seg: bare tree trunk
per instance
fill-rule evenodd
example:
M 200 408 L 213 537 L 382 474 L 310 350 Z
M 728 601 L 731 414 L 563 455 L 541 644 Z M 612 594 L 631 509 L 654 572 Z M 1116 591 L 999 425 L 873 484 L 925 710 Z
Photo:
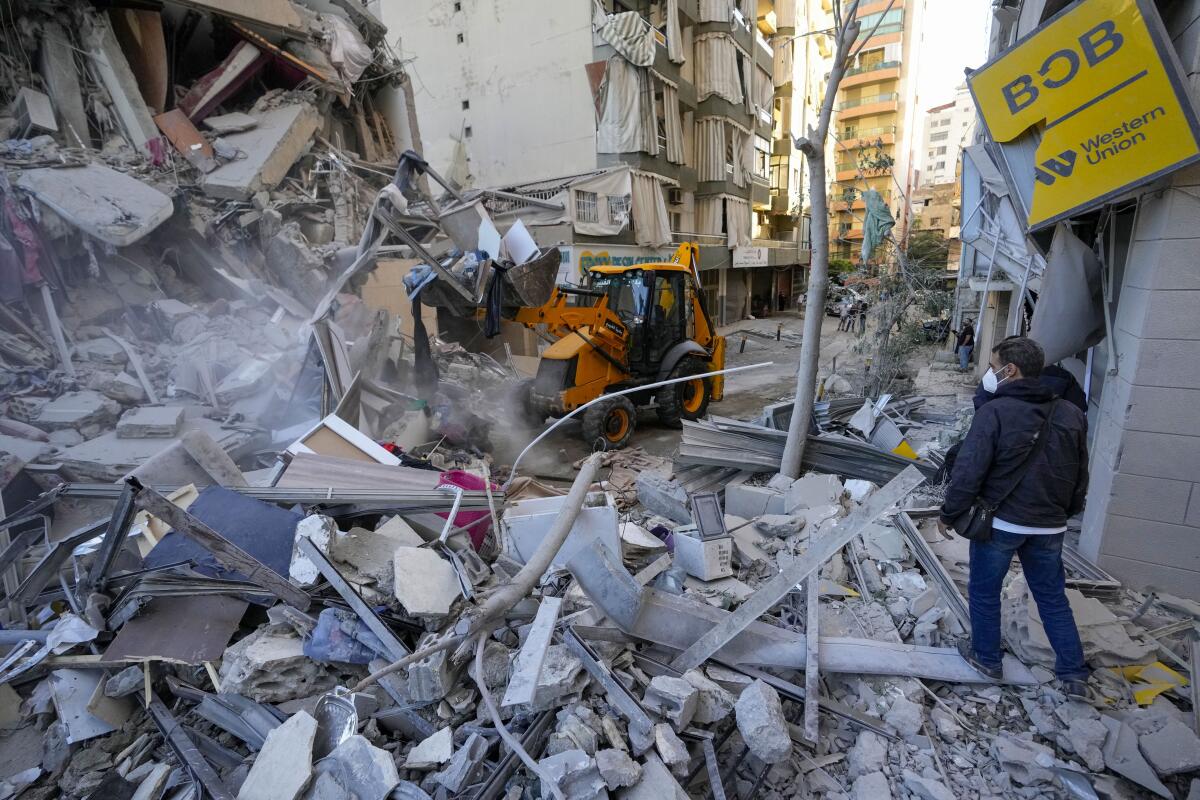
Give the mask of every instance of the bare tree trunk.
M 822 323 L 829 279 L 829 235 L 828 192 L 825 169 L 825 146 L 837 91 L 853 54 L 852 50 L 861 27 L 855 16 L 859 2 L 854 0 L 845 11 L 845 20 L 839 24 L 837 46 L 816 129 L 810 128 L 806 139 L 796 141 L 797 147 L 803 152 L 808 166 L 812 225 L 811 238 L 812 245 L 810 274 L 805 310 L 805 320 L 794 404 L 779 474 L 795 479 L 799 477 L 814 405 Z

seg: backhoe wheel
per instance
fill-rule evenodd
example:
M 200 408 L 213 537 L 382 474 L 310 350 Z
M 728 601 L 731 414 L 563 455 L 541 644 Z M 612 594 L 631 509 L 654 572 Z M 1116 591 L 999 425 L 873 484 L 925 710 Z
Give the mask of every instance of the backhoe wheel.
M 542 427 L 548 415 L 546 408 L 535 401 L 533 397 L 534 379 L 525 379 L 516 384 L 510 395 L 511 406 L 516 413 L 521 424 L 528 429 L 534 429 Z
M 661 387 L 656 392 L 656 410 L 660 421 L 664 426 L 677 429 L 682 427 L 682 420 L 697 420 L 704 416 L 711 398 L 711 386 L 709 378 L 696 378 L 691 380 Z M 687 358 L 680 361 L 668 376 L 673 379 L 693 375 L 700 375 L 706 371 L 703 364 L 693 358 Z
M 583 414 L 583 436 L 586 442 L 596 449 L 607 451 L 621 449 L 627 444 L 633 433 L 636 423 L 636 411 L 631 401 L 626 396 L 615 396 L 589 407 Z

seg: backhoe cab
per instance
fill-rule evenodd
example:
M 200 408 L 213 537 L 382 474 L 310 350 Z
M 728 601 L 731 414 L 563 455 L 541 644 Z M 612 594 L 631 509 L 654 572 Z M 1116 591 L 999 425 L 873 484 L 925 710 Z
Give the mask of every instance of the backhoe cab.
M 561 416 L 602 395 L 690 375 L 724 369 L 725 341 L 715 330 L 703 300 L 697 272 L 698 248 L 693 242 L 680 245 L 670 262 L 592 268 L 586 288 L 557 287 L 545 306 L 518 309 L 514 319 L 534 329 L 541 325 L 552 344 L 542 353 L 536 377 L 522 386 L 523 400 L 532 420 L 540 423 L 547 416 Z M 712 376 L 615 396 L 590 407 L 583 412 L 583 433 L 587 442 L 607 451 L 625 446 L 636 427 L 636 407 L 653 403 L 659 419 L 666 426 L 679 428 L 682 420 L 703 417 L 710 401 L 723 397 L 723 376 Z

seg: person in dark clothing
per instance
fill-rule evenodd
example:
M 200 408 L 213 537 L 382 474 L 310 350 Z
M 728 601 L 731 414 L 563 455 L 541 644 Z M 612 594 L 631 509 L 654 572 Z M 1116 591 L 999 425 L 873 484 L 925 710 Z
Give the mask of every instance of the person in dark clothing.
M 1057 396 L 1079 408 L 1084 415 L 1084 423 L 1086 429 L 1087 422 L 1088 402 L 1082 387 L 1071 373 L 1058 365 L 1045 365 L 1039 379 L 1043 387 Z M 994 394 L 987 392 L 981 383 L 976 390 L 973 399 L 973 406 L 977 410 L 986 403 L 995 398 Z
M 1042 449 L 1012 492 L 996 507 L 991 536 L 987 541 L 971 541 L 968 592 L 972 639 L 960 642 L 959 651 L 976 670 L 993 679 L 1001 678 L 1000 592 L 1014 553 L 1018 556 L 1056 658 L 1055 672 L 1068 696 L 1087 698 L 1088 673 L 1076 625 L 1066 596 L 1062 549 L 1067 519 L 1082 511 L 1088 483 L 1088 456 L 1084 415 L 1076 405 L 1064 402 L 1052 403 L 1056 395 L 1040 381 L 1045 356 L 1039 344 L 1023 336 L 1003 340 L 993 350 L 983 384 L 995 397 L 979 408 L 956 459 L 938 523 L 943 532 L 967 513 L 976 499 L 993 503 L 1003 495 L 1035 443 L 1048 413 L 1053 412 Z
M 962 323 L 962 330 L 956 332 L 956 343 L 955 347 L 959 360 L 960 370 L 965 372 L 968 368 L 971 354 L 974 348 L 975 336 L 973 321 L 969 319 L 964 319 Z

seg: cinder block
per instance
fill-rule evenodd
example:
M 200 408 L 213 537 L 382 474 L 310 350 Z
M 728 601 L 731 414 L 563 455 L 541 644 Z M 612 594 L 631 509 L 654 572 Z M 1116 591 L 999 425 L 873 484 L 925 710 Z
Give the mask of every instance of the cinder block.
M 1179 568 L 1173 566 L 1102 554 L 1097 564 L 1130 587 L 1142 587 L 1153 586 L 1168 593 L 1194 600 L 1200 600 L 1200 572 Z
M 1114 478 L 1107 510 L 1109 514 L 1161 522 L 1181 524 L 1185 523 L 1192 486 L 1190 482 L 1134 475 L 1117 474 Z
M 680 524 L 690 524 L 692 520 L 689 510 L 686 490 L 679 483 L 660 473 L 651 471 L 640 472 L 636 480 L 636 487 L 639 502 L 650 511 Z
M 1123 474 L 1139 475 L 1189 481 L 1200 475 L 1200 437 L 1130 431 L 1126 431 L 1119 471 Z

